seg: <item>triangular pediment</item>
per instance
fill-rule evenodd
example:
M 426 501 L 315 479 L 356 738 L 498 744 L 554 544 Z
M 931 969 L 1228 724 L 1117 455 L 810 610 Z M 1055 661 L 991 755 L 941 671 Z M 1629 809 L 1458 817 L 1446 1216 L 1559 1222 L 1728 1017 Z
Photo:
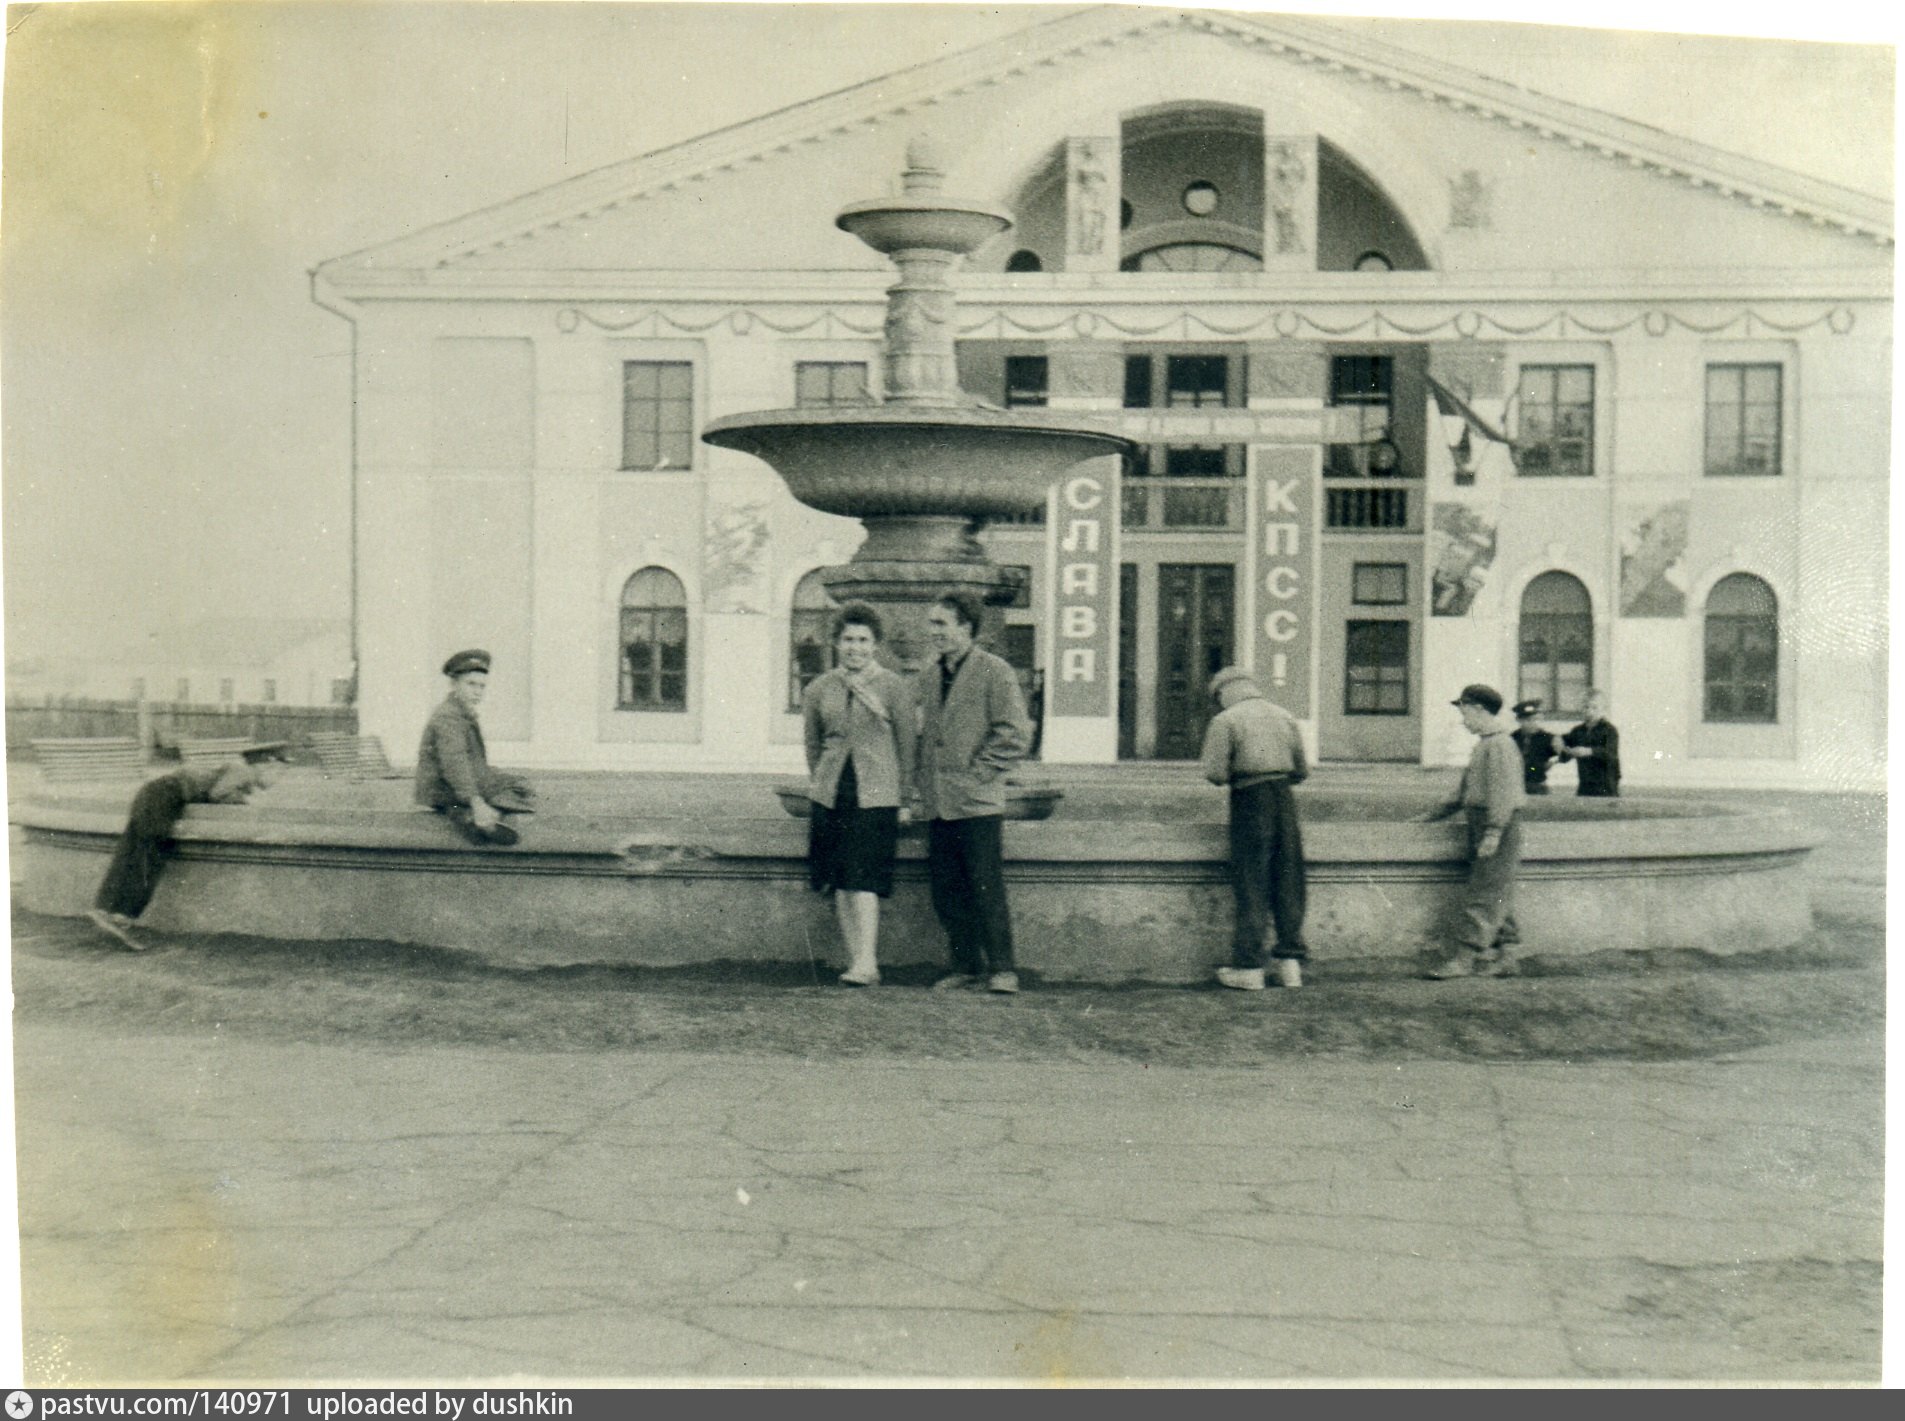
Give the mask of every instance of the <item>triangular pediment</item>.
M 614 221 L 646 201 L 666 199 L 742 172 L 764 172 L 825 147 L 1043 69 L 1089 64 L 1163 31 L 1184 30 L 1214 36 L 1262 54 L 1267 63 L 1299 66 L 1420 98 L 1478 123 L 1495 124 L 1686 188 L 1889 246 L 1894 229 L 1889 202 L 1410 52 L 1312 18 L 1099 6 L 1062 15 L 954 55 L 868 81 L 535 191 L 522 197 L 324 264 L 319 273 L 343 289 L 355 274 L 440 271 L 480 263 L 507 249 L 551 238 L 552 267 L 567 265 L 558 255 L 580 227 Z

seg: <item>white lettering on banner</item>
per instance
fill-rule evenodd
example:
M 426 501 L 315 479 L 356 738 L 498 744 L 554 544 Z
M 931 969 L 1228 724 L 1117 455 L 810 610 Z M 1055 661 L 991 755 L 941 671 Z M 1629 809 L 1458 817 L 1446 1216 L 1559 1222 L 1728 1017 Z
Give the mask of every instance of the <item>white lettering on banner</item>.
M 1263 495 L 1263 511 L 1266 516 L 1274 512 L 1288 514 L 1295 518 L 1300 511 L 1292 499 L 1297 485 L 1297 480 L 1281 480 L 1266 478 L 1262 481 Z
M 1282 600 L 1288 600 L 1295 597 L 1299 591 L 1300 575 L 1295 567 L 1285 564 L 1271 568 L 1266 575 L 1264 583 L 1266 591 L 1272 596 Z
M 1066 596 L 1077 595 L 1087 597 L 1096 597 L 1099 589 L 1099 569 L 1097 563 L 1071 563 L 1061 568 L 1062 592 Z
M 1103 486 L 1099 480 L 1081 475 L 1065 484 L 1065 500 L 1071 508 L 1081 511 L 1088 511 L 1098 508 L 1103 500 Z
M 1101 520 L 1071 519 L 1068 525 L 1067 533 L 1061 543 L 1062 550 L 1066 552 L 1081 552 L 1095 554 L 1099 552 L 1101 539 Z
M 1299 551 L 1299 524 L 1285 522 L 1281 523 L 1265 523 L 1264 528 L 1264 553 L 1269 556 L 1296 556 Z
M 1090 682 L 1096 680 L 1096 650 L 1091 648 L 1071 648 L 1064 651 L 1061 657 L 1061 682 L 1081 681 Z
M 1298 620 L 1295 613 L 1287 609 L 1279 609 L 1266 615 L 1263 621 L 1264 634 L 1272 641 L 1286 642 L 1295 638 L 1298 632 Z
M 1064 606 L 1061 612 L 1061 635 L 1067 639 L 1087 639 L 1096 635 L 1097 629 L 1096 609 L 1087 603 Z

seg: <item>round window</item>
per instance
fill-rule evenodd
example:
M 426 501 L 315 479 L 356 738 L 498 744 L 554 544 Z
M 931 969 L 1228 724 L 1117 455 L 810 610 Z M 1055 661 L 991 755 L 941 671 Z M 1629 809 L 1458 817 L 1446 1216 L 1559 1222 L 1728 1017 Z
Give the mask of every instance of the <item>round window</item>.
M 1182 195 L 1182 205 L 1192 215 L 1201 217 L 1211 215 L 1218 206 L 1219 196 L 1217 188 L 1211 182 L 1199 180 L 1187 186 Z

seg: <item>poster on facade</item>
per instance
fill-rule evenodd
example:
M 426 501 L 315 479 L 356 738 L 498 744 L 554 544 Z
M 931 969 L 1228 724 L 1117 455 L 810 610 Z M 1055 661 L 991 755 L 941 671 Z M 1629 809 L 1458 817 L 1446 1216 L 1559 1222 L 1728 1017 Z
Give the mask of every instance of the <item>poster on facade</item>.
M 1252 558 L 1245 565 L 1254 581 L 1253 600 L 1246 604 L 1254 608 L 1254 671 L 1266 695 L 1301 720 L 1315 714 L 1311 691 L 1315 638 L 1317 454 L 1313 446 L 1272 445 L 1252 447 L 1250 527 Z
M 1630 618 L 1679 618 L 1685 616 L 1687 579 L 1685 561 L 1690 519 L 1690 503 L 1687 499 L 1656 504 L 1634 505 L 1623 509 L 1620 575 L 1620 616 Z
M 1053 492 L 1047 519 L 1050 537 L 1048 566 L 1052 568 L 1050 659 L 1047 676 L 1048 713 L 1054 717 L 1108 717 L 1113 714 L 1113 628 L 1118 584 L 1114 534 L 1118 515 L 1120 464 L 1114 457 L 1081 463 Z
M 1440 502 L 1432 507 L 1431 540 L 1432 589 L 1431 610 L 1435 616 L 1466 616 L 1477 594 L 1485 585 L 1496 554 L 1498 511 L 1460 502 Z
M 765 608 L 762 584 L 763 558 L 769 535 L 763 504 L 756 502 L 735 505 L 715 504 L 708 510 L 703 551 L 703 585 L 706 610 L 713 613 L 761 614 Z

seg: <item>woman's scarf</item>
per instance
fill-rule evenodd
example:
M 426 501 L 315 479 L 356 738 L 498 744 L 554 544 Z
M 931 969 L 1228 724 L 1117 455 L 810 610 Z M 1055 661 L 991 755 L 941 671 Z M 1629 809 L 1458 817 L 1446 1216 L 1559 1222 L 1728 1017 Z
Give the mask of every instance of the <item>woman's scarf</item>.
M 891 723 L 891 714 L 873 684 L 873 678 L 879 668 L 874 663 L 860 672 L 845 672 L 844 678 L 850 701 L 856 699 L 879 720 L 884 723 Z

